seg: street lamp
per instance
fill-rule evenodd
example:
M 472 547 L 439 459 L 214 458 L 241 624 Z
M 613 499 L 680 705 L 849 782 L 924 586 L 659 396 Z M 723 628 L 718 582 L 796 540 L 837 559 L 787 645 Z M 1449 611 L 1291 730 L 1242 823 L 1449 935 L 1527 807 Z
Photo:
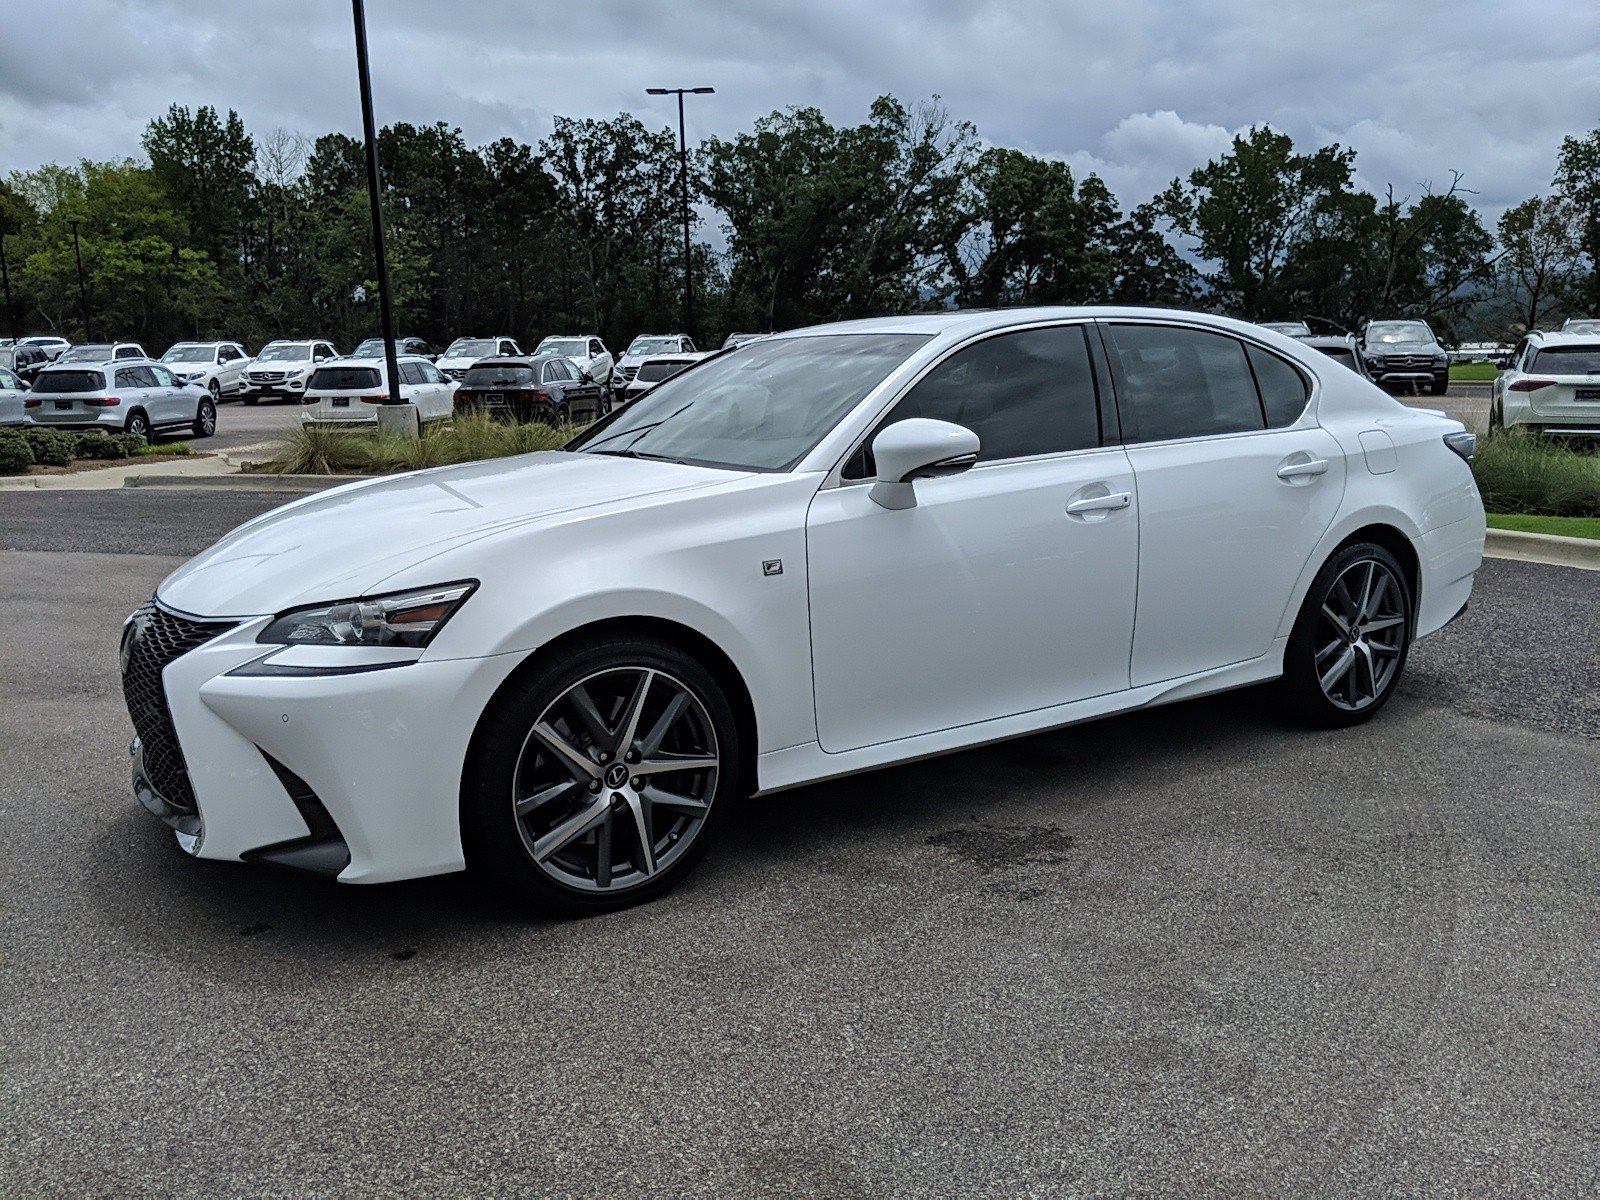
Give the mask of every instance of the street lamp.
M 363 0 L 352 0 L 358 71 L 362 110 L 369 203 L 379 294 L 381 334 L 384 344 L 390 405 L 402 404 L 401 385 L 395 345 L 379 187 L 378 161 Z
M 693 301 L 692 296 L 690 215 L 683 96 L 687 94 L 714 94 L 715 88 L 705 86 L 689 88 L 646 88 L 648 95 L 677 95 L 679 126 L 681 202 L 682 206 L 683 240 L 684 300 L 684 334 L 693 337 Z
M 79 242 L 80 218 L 69 218 L 69 223 L 72 229 L 76 267 L 80 296 L 80 313 L 84 329 L 85 341 L 92 341 L 92 334 L 89 324 L 85 279 Z

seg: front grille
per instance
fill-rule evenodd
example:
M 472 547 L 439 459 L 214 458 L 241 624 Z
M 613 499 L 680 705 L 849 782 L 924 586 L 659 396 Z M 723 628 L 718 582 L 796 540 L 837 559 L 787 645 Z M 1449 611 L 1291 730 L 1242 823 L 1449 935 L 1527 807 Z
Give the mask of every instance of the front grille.
M 1432 365 L 1431 359 L 1425 356 L 1411 355 L 1388 355 L 1383 358 L 1383 365 L 1389 369 L 1427 369 Z
M 282 382 L 286 377 L 286 372 L 280 371 L 252 371 L 248 376 L 252 382 L 263 383 L 269 383 Z
M 162 672 L 169 663 L 233 627 L 235 622 L 197 621 L 166 612 L 152 600 L 137 610 L 126 629 L 122 651 L 124 699 L 143 748 L 145 770 L 154 788 L 175 807 L 192 811 L 195 807 L 195 798 L 164 691 Z
M 639 367 L 636 365 L 632 366 L 626 366 L 622 368 L 622 374 L 625 382 L 631 382 L 638 373 Z

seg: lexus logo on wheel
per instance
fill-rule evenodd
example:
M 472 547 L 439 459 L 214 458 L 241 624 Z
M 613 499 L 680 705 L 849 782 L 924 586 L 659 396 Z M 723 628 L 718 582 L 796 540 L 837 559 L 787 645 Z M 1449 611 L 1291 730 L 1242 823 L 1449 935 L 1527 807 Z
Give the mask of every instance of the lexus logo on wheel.
M 629 775 L 626 765 L 619 763 L 615 763 L 607 771 L 605 777 L 606 785 L 612 788 L 621 788 L 627 781 Z

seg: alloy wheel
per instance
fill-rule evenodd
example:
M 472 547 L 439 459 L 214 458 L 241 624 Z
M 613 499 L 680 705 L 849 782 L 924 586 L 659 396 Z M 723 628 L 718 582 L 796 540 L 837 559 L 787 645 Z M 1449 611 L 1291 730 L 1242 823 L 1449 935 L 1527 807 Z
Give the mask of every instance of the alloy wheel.
M 1345 568 L 1334 581 L 1323 600 L 1317 622 L 1315 667 L 1323 693 L 1332 704 L 1347 711 L 1360 711 L 1377 703 L 1392 683 L 1404 651 L 1408 620 L 1407 597 L 1402 582 L 1387 565 L 1374 559 L 1359 559 Z
M 623 666 L 602 671 L 574 683 L 543 710 L 525 738 L 512 777 L 512 803 L 525 850 L 539 869 L 561 885 L 588 892 L 617 892 L 646 882 L 682 857 L 703 826 L 715 793 L 721 764 L 715 728 L 703 702 L 685 683 L 659 668 Z

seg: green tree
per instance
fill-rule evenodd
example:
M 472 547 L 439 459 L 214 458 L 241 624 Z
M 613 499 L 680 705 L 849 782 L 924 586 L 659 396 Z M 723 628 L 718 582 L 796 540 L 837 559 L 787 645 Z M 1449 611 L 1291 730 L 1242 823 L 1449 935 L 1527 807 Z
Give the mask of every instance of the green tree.
M 1581 216 L 1574 205 L 1562 195 L 1531 198 L 1505 211 L 1498 222 L 1498 238 L 1503 251 L 1498 265 L 1502 293 L 1513 307 L 1514 318 L 1523 330 L 1530 330 L 1572 300 L 1574 286 L 1583 280 L 1582 245 L 1583 228 Z
M 1564 137 L 1560 148 L 1554 186 L 1559 195 L 1575 209 L 1580 229 L 1580 250 L 1587 267 L 1574 287 L 1574 306 L 1588 314 L 1600 316 L 1600 127 L 1584 135 Z
M 237 113 L 230 109 L 224 119 L 208 104 L 193 111 L 174 103 L 164 116 L 149 122 L 141 140 L 154 175 L 187 223 L 189 245 L 209 255 L 213 262 L 233 276 L 243 256 L 243 244 L 254 179 L 255 147 Z

